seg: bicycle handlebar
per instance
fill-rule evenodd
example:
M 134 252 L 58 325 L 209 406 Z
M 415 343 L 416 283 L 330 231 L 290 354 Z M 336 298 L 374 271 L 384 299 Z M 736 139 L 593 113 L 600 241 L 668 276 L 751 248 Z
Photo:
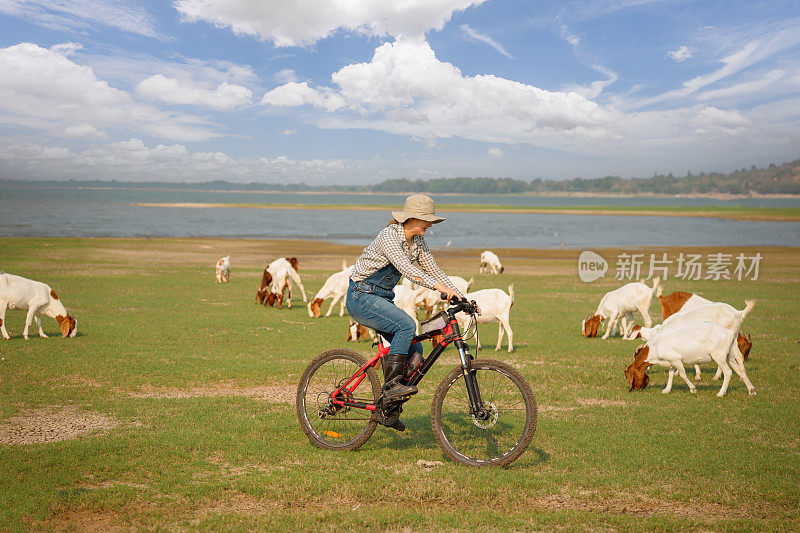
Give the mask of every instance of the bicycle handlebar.
M 454 296 L 448 300 L 446 293 L 440 292 L 440 296 L 442 300 L 445 300 L 455 308 L 457 308 L 455 312 L 463 311 L 469 314 L 477 314 L 477 304 L 474 300 L 470 302 L 467 298 L 459 298 L 458 296 Z

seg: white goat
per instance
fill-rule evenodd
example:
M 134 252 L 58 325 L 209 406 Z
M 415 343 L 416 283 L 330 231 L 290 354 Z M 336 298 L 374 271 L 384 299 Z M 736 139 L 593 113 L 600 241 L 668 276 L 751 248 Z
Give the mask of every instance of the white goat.
M 755 306 L 755 300 L 747 300 L 745 308 L 740 311 L 726 303 L 716 302 L 689 308 L 685 305 L 676 313 L 669 316 L 662 324 L 647 328 L 634 327 L 626 338 L 630 340 L 639 337 L 647 341 L 666 330 L 686 327 L 699 323 L 710 322 L 721 326 L 736 333 L 737 353 L 741 354 L 739 330 L 744 319 Z M 700 365 L 695 365 L 695 379 L 699 381 L 701 374 Z M 715 380 L 720 378 L 721 370 L 719 367 L 714 377 Z M 743 356 L 739 359 L 739 363 L 743 366 L 744 361 Z
M 230 255 L 228 255 L 219 259 L 216 264 L 215 275 L 215 283 L 225 283 L 229 282 L 230 271 L 231 265 L 230 259 Z
M 318 292 L 313 300 L 308 303 L 308 313 L 310 318 L 318 318 L 320 315 L 320 308 L 323 301 L 328 298 L 333 299 L 325 317 L 329 317 L 335 304 L 341 300 L 339 316 L 343 316 L 346 302 L 345 297 L 349 284 L 349 280 L 354 266 L 350 266 L 343 269 L 343 270 L 332 275 L 328 278 L 323 286 Z
M 621 328 L 620 335 L 628 335 L 628 328 L 633 326 L 633 311 L 638 311 L 642 316 L 647 327 L 652 326 L 652 321 L 649 315 L 649 308 L 654 294 L 659 286 L 660 278 L 655 276 L 652 288 L 641 282 L 629 283 L 604 295 L 594 315 L 585 317 L 581 325 L 581 331 L 584 337 L 595 337 L 602 322 L 608 318 L 607 330 L 601 339 L 607 339 L 616 329 L 619 323 Z
M 732 373 L 731 369 L 736 372 L 745 384 L 750 395 L 755 395 L 755 390 L 737 356 L 736 333 L 717 324 L 706 322 L 684 327 L 666 329 L 659 332 L 646 344 L 637 349 L 633 363 L 626 368 L 625 375 L 629 385 L 629 390 L 645 388 L 650 380 L 645 371 L 650 366 L 656 364 L 669 368 L 669 375 L 667 384 L 662 393 L 670 393 L 675 372 L 687 383 L 690 392 L 695 393 L 696 388 L 686 375 L 684 364 L 700 364 L 715 361 L 722 370 L 724 378 L 717 396 L 725 396 Z
M 289 258 L 282 257 L 275 260 L 268 265 L 267 268 L 274 280 L 278 268 L 287 268 L 291 276 L 293 283 L 296 283 L 301 291 L 303 302 L 307 302 L 308 300 L 300 277 L 294 265 L 289 260 Z M 298 260 L 292 258 L 296 264 Z
M 478 323 L 485 323 L 498 322 L 498 338 L 495 351 L 500 351 L 504 330 L 508 335 L 508 352 L 513 352 L 513 332 L 510 325 L 510 311 L 514 301 L 514 289 L 512 283 L 508 288 L 508 294 L 500 289 L 485 289 L 466 294 L 465 297 L 470 301 L 475 300 L 482 312 L 477 318 Z M 470 317 L 462 312 L 456 315 L 462 333 L 466 332 Z M 479 342 L 477 348 L 481 347 Z
M 393 303 L 407 314 L 414 320 L 416 333 L 419 333 L 419 322 L 416 315 L 416 302 L 417 290 L 411 289 L 406 286 L 398 285 L 393 288 L 394 294 Z
M 428 318 L 438 311 L 444 304 L 439 292 L 418 285 L 404 277 L 401 284 L 416 291 L 415 305 L 425 308 L 426 313 L 426 318 Z M 461 277 L 457 276 L 448 276 L 451 282 L 462 295 L 466 294 L 474 281 L 472 277 L 468 281 Z
M 500 262 L 499 258 L 493 251 L 486 250 L 481 253 L 480 262 L 481 260 L 479 273 L 483 274 L 484 272 L 494 274 L 499 274 L 504 272 L 504 268 Z
M 43 331 L 41 323 L 41 314 L 54 318 L 58 322 L 63 337 L 75 337 L 77 333 L 77 321 L 68 314 L 63 304 L 51 287 L 43 283 L 14 275 L 0 272 L 0 332 L 6 340 L 10 339 L 5 323 L 6 310 L 27 310 L 26 322 L 23 333 L 24 340 L 28 340 L 28 334 L 31 324 L 35 320 L 41 338 L 49 338 Z

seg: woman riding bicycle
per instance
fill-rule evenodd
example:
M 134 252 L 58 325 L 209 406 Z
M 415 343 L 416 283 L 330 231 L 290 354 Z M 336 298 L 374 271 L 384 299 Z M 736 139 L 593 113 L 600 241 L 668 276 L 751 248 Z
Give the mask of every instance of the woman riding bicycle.
M 393 219 L 362 252 L 353 269 L 346 298 L 346 305 L 351 318 L 364 326 L 374 329 L 391 344 L 389 353 L 383 357 L 384 384 L 382 390 L 385 416 L 380 423 L 402 432 L 406 427 L 399 420 L 400 404 L 389 405 L 418 392 L 415 386 L 401 383 L 406 360 L 415 352 L 422 354 L 420 343 L 410 344 L 415 334 L 416 324 L 412 318 L 393 303 L 393 289 L 403 275 L 412 282 L 447 295 L 448 300 L 454 296 L 463 297 L 436 263 L 423 237 L 427 229 L 445 219 L 436 215 L 434 201 L 426 195 L 418 194 L 407 197 L 402 211 L 392 211 Z

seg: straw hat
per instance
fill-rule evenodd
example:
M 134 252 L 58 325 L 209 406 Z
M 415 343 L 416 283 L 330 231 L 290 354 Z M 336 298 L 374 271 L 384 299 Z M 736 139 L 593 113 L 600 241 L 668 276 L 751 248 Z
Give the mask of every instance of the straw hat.
M 446 219 L 435 214 L 435 205 L 433 199 L 426 195 L 420 194 L 416 194 L 407 197 L 402 211 L 392 211 L 393 218 L 400 223 L 402 223 L 411 218 L 415 218 L 433 223 L 439 223 Z

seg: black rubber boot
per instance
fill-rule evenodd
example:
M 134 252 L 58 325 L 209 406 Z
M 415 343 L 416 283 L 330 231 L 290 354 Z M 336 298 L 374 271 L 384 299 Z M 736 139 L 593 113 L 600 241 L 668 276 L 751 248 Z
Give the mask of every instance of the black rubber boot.
M 403 399 L 408 396 L 415 394 L 419 391 L 416 386 L 400 383 L 403 376 L 406 360 L 406 356 L 402 354 L 388 354 L 383 357 L 385 382 L 382 390 L 384 403 L 385 405 L 391 402 Z
M 378 420 L 383 426 L 403 432 L 406 428 L 403 422 L 398 419 L 403 410 L 401 405 L 397 404 L 390 404 L 385 410 L 381 404 L 378 415 Z

